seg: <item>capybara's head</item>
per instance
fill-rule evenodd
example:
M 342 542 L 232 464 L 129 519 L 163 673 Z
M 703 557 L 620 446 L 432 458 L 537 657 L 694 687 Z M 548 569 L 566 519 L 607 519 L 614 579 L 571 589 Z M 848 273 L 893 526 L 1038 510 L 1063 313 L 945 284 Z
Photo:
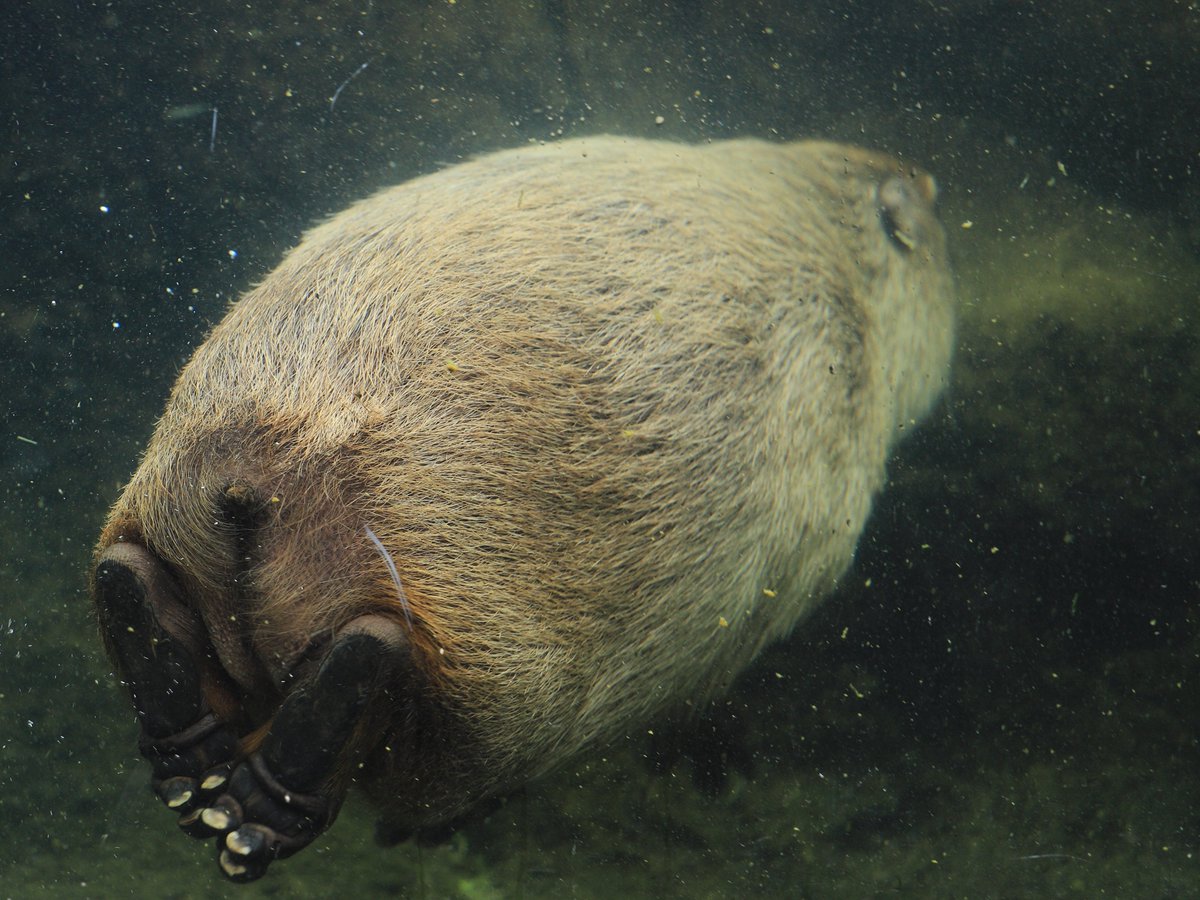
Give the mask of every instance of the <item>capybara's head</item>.
M 846 569 L 897 434 L 928 411 L 945 379 L 952 339 L 952 286 L 930 175 L 860 148 L 823 143 L 772 144 L 746 140 L 696 146 L 600 136 L 494 154 L 386 190 L 313 229 L 268 278 L 236 304 L 182 372 L 141 464 L 112 511 L 98 547 L 91 585 L 106 646 L 135 705 L 155 789 L 189 835 L 217 840 L 222 871 L 238 881 L 259 877 L 271 861 L 299 851 L 331 824 L 352 782 L 379 806 L 384 837 L 430 836 L 591 743 L 613 737 L 652 714 L 715 694 L 770 641 L 787 633 Z

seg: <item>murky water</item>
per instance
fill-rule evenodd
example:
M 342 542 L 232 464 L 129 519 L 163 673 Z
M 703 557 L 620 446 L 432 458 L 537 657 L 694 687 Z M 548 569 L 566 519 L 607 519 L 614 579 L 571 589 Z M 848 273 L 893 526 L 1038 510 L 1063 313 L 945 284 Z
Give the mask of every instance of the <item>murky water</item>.
M 4 409 L 0 664 L 0 896 L 289 896 L 536 897 L 1190 896 L 1200 876 L 1195 815 L 1200 624 L 1196 616 L 1200 441 L 1200 189 L 1195 176 L 1196 131 L 1181 112 L 1197 77 L 1199 14 L 1183 4 L 958 3 L 944 9 L 874 1 L 825 9 L 779 4 L 476 4 L 460 1 L 405 7 L 377 3 L 156 5 L 20 3 L 0 44 L 4 224 L 0 249 L 0 352 Z M 376 849 L 365 804 L 351 802 L 331 832 L 248 888 L 222 882 L 209 849 L 185 839 L 148 791 L 132 712 L 99 648 L 84 576 L 103 514 L 134 467 L 179 367 L 234 297 L 269 270 L 306 225 L 374 189 L 488 149 L 602 131 L 696 141 L 737 135 L 830 137 L 903 153 L 936 173 L 959 281 L 959 337 L 950 390 L 930 420 L 900 449 L 844 587 L 790 641 L 767 652 L 694 734 L 675 742 L 665 721 L 578 759 L 440 847 Z

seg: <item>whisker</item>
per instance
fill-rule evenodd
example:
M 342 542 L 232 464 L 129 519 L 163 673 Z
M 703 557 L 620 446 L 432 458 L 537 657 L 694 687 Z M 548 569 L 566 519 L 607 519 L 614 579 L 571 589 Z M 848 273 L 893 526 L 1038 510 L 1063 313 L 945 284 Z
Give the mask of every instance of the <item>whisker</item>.
M 391 555 L 381 541 L 369 526 L 365 525 L 362 528 L 384 560 L 396 587 L 409 631 L 413 631 L 413 620 L 408 599 L 400 578 L 397 568 Z

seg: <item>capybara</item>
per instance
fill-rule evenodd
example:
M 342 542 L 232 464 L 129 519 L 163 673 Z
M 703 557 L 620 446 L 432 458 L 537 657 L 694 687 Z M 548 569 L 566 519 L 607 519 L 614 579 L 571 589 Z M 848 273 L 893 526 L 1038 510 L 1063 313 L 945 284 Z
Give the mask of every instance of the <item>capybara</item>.
M 249 881 L 329 828 L 352 783 L 377 805 L 386 838 L 428 837 L 591 744 L 721 690 L 768 643 L 788 633 L 847 569 L 896 437 L 928 411 L 946 378 L 952 343 L 952 283 L 930 175 L 882 154 L 831 143 L 734 140 L 701 146 L 600 136 L 491 154 L 385 190 L 315 227 L 266 279 L 232 307 L 180 375 L 143 460 L 109 516 L 97 549 L 91 584 L 105 644 L 134 703 L 155 789 L 189 835 L 216 839 L 221 870 Z

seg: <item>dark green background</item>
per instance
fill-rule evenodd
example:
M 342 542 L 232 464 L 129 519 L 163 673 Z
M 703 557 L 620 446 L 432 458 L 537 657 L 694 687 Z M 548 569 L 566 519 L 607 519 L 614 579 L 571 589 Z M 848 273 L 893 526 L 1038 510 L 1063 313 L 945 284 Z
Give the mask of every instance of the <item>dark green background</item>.
M 0 31 L 0 529 L 0 896 L 370 895 L 492 897 L 1193 896 L 1200 879 L 1197 749 L 1200 326 L 1199 13 L 1189 2 L 723 2 L 207 2 L 191 4 L 42 0 L 6 6 Z M 496 147 L 606 131 L 681 139 L 824 136 L 885 148 L 921 160 L 938 176 L 960 284 L 960 335 L 951 391 L 932 418 L 902 449 L 844 588 L 788 643 L 769 652 L 703 728 L 735 732 L 728 783 L 713 797 L 696 788 L 662 721 L 579 760 L 441 849 L 374 849 L 367 810 L 351 805 L 328 837 L 248 890 L 222 883 L 207 849 L 186 840 L 148 794 L 131 713 L 100 654 L 83 585 L 92 539 L 149 434 L 176 372 L 231 299 L 267 272 L 306 226 L 376 188 Z

